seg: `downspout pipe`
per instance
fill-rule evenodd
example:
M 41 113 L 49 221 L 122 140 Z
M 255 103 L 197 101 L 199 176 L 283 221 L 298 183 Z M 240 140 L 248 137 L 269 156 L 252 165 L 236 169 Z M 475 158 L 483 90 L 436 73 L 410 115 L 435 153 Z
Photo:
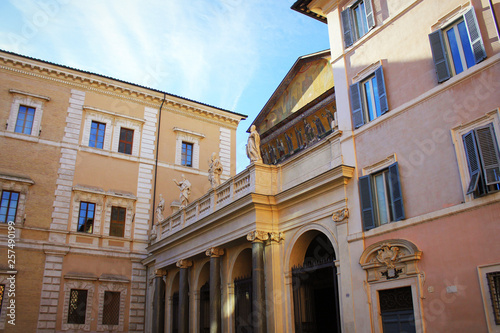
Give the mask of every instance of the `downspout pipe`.
M 492 0 L 489 0 L 489 4 L 491 12 L 492 12 L 493 20 L 496 29 L 497 35 L 500 41 L 500 31 L 497 23 L 497 19 L 496 15 L 492 2 Z
M 161 120 L 161 114 L 162 108 L 166 99 L 166 93 L 164 93 L 162 102 L 161 103 L 159 110 L 158 124 L 157 129 L 156 147 L 154 175 L 153 194 L 153 201 L 151 217 L 151 226 L 155 225 L 154 224 L 155 210 L 156 201 L 155 203 L 156 196 L 157 178 L 158 159 L 159 151 Z

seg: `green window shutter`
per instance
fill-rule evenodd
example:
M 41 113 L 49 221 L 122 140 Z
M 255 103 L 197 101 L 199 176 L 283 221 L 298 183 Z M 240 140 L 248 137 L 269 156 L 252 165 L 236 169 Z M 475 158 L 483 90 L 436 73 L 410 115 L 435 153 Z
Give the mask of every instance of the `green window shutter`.
M 491 185 L 500 183 L 500 159 L 498 147 L 495 136 L 493 125 L 489 124 L 490 125 L 485 126 L 475 129 L 476 136 L 479 153 L 482 166 L 484 171 L 484 175 L 485 181 L 487 185 Z
M 445 45 L 443 41 L 443 35 L 441 30 L 437 30 L 429 35 L 430 44 L 434 63 L 437 76 L 439 83 L 443 82 L 447 80 L 451 77 L 449 66 L 447 53 Z
M 380 102 L 381 114 L 387 113 L 388 109 L 388 104 L 386 91 L 384 77 L 382 67 L 380 67 L 375 70 L 375 76 L 377 84 L 378 90 L 378 97 Z
M 373 9 L 371 0 L 365 0 L 365 6 L 366 16 L 368 24 L 368 27 L 369 29 L 375 26 L 375 22 Z
M 361 97 L 361 88 L 359 82 L 350 86 L 350 95 L 352 112 L 352 116 L 354 128 L 358 128 L 364 124 L 364 118 L 363 105 Z
M 397 162 L 389 166 L 389 178 L 391 190 L 391 195 L 393 214 L 394 221 L 399 221 L 405 218 L 405 214 L 400 181 L 398 164 Z
M 476 64 L 480 62 L 486 58 L 486 53 L 485 49 L 481 35 L 476 15 L 473 6 L 464 14 L 464 18 L 468 32 L 470 41 L 472 47 L 475 60 Z
M 474 192 L 477 188 L 480 174 L 480 167 L 478 153 L 476 147 L 476 143 L 474 131 L 473 130 L 463 135 L 463 140 L 465 153 L 469 169 L 470 181 L 466 194 L 470 194 Z
M 353 43 L 352 25 L 351 20 L 351 10 L 352 9 L 348 8 L 347 9 L 341 12 L 341 16 L 343 31 L 344 40 L 344 44 L 346 48 L 352 45 Z
M 372 196 L 371 180 L 369 175 L 365 176 L 359 178 L 359 185 L 361 204 L 363 227 L 365 231 L 371 229 L 375 227 L 375 221 Z

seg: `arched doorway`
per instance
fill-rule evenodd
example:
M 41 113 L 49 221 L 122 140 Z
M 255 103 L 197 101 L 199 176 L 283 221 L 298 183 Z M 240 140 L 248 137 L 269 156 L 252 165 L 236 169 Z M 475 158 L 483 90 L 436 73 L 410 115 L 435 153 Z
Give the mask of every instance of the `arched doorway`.
M 178 326 L 179 320 L 178 322 L 179 304 L 179 273 L 176 273 L 176 274 L 172 282 L 171 293 L 171 303 L 170 301 L 171 307 L 171 332 L 173 333 L 177 333 L 179 324 Z
M 241 251 L 236 260 L 233 267 L 232 277 L 234 285 L 234 304 L 235 332 L 240 333 L 253 333 L 252 316 L 252 250 L 248 248 Z
M 210 280 L 210 263 L 208 262 L 203 265 L 203 267 L 200 272 L 200 275 L 198 279 L 199 299 L 199 311 L 198 315 L 199 321 L 199 333 L 210 333 L 210 290 L 209 286 Z
M 340 316 L 339 305 L 337 272 L 335 264 L 335 252 L 332 244 L 326 235 L 317 231 L 309 231 L 300 237 L 296 243 L 292 254 L 295 258 L 291 261 L 293 265 L 292 269 L 292 279 L 294 312 L 295 332 L 300 333 L 340 332 Z

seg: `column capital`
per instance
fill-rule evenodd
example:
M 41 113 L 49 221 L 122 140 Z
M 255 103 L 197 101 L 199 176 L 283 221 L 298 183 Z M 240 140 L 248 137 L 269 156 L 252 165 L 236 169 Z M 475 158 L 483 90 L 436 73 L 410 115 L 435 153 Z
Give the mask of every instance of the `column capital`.
M 269 239 L 269 233 L 264 231 L 255 230 L 247 234 L 247 240 L 253 242 L 263 242 Z
M 273 242 L 280 243 L 283 239 L 284 241 L 284 233 L 282 232 L 270 232 L 269 234 L 269 238 L 271 242 L 275 241 Z
M 185 259 L 180 259 L 182 260 L 177 261 L 176 266 L 182 269 L 183 268 L 188 268 L 192 266 L 193 262 L 189 260 Z
M 155 269 L 154 274 L 155 277 L 162 277 L 167 275 L 167 273 L 166 269 L 162 268 L 160 269 Z
M 216 247 L 212 247 L 206 250 L 206 255 L 210 257 L 219 257 L 223 255 L 224 255 L 224 249 Z

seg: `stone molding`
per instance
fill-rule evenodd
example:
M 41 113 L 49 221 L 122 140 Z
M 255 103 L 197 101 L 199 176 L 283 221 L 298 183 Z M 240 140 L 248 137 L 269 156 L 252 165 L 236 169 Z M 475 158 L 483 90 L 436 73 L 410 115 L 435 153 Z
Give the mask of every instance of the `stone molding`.
M 348 219 L 349 217 L 349 210 L 347 207 L 333 213 L 332 217 L 333 221 L 339 223 L 344 221 Z
M 269 233 L 264 231 L 255 230 L 247 234 L 247 240 L 253 242 L 263 242 L 268 240 L 269 238 Z
M 123 283 L 112 282 L 108 282 L 99 285 L 98 292 L 99 303 L 98 310 L 98 318 L 97 331 L 123 331 L 124 323 L 124 319 L 128 285 Z M 119 316 L 119 320 L 117 325 L 102 324 L 105 302 L 105 291 L 114 292 L 120 292 Z
M 360 264 L 367 273 L 367 282 L 376 282 L 385 280 L 396 279 L 402 277 L 414 276 L 420 273 L 416 263 L 420 260 L 422 253 L 415 244 L 407 240 L 401 239 L 389 239 L 378 242 L 367 247 L 362 254 L 360 258 Z
M 216 247 L 212 247 L 206 250 L 206 255 L 209 257 L 219 257 L 224 255 L 224 249 Z
M 189 260 L 184 259 L 180 259 L 182 260 L 177 261 L 176 266 L 182 269 L 188 268 L 192 266 L 193 264 L 193 262 Z

